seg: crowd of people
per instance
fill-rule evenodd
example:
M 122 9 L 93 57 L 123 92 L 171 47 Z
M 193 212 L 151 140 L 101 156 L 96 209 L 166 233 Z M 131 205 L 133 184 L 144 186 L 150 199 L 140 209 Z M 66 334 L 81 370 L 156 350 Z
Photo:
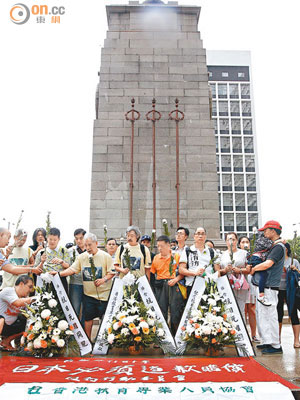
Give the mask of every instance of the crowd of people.
M 74 231 L 74 241 L 64 246 L 60 245 L 60 230 L 52 227 L 47 235 L 43 227 L 34 230 L 32 246 L 26 247 L 27 233 L 19 228 L 13 238 L 13 245 L 9 246 L 11 235 L 7 229 L 0 227 L 0 268 L 3 272 L 0 296 L 0 334 L 3 348 L 9 348 L 12 337 L 24 331 L 26 320 L 20 313 L 21 308 L 32 302 L 36 276 L 48 271 L 52 275 L 58 273 L 75 311 L 84 327 L 87 334 L 91 339 L 93 320 L 104 316 L 113 280 L 117 276 L 121 279 L 130 272 L 137 278 L 146 274 L 165 319 L 169 323 L 172 334 L 176 334 L 188 298 L 196 277 L 214 274 L 221 276 L 227 275 L 244 321 L 249 320 L 252 341 L 257 343 L 263 354 L 282 354 L 280 336 L 284 312 L 284 303 L 286 301 L 294 335 L 294 348 L 300 348 L 299 337 L 300 328 L 298 314 L 300 303 L 298 284 L 300 276 L 300 266 L 298 261 L 291 257 L 291 246 L 280 238 L 282 227 L 277 221 L 269 221 L 261 228 L 254 247 L 250 252 L 251 243 L 247 236 L 238 237 L 234 231 L 226 234 L 227 251 L 219 252 L 207 237 L 205 228 L 199 226 L 194 233 L 192 246 L 187 245 L 190 233 L 187 227 L 178 227 L 175 238 L 171 239 L 165 235 L 159 236 L 156 241 L 157 255 L 153 251 L 151 237 L 147 235 L 142 236 L 138 226 L 128 226 L 126 233 L 126 243 L 118 244 L 116 238 L 108 238 L 103 251 L 94 233 L 87 233 L 82 227 Z

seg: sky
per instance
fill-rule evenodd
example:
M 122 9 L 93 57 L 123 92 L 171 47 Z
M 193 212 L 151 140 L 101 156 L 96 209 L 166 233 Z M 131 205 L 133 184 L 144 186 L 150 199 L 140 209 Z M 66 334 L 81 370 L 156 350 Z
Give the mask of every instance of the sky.
M 38 23 L 34 15 L 23 25 L 14 24 L 10 18 L 10 10 L 16 4 L 14 0 L 1 0 L 0 5 L 0 32 L 1 36 L 0 89 L 1 179 L 0 214 L 0 226 L 7 223 L 2 220 L 16 222 L 23 208 L 25 212 L 21 226 L 28 231 L 30 236 L 36 227 L 45 226 L 47 210 L 51 210 L 51 224 L 61 229 L 63 242 L 72 241 L 74 229 L 80 227 L 88 228 L 92 155 L 93 121 L 95 117 L 95 93 L 100 65 L 100 56 L 107 28 L 105 4 L 128 4 L 123 0 L 89 0 L 85 2 L 76 0 L 47 0 L 39 2 L 32 0 L 21 0 L 27 7 L 38 4 L 65 7 L 65 14 L 61 16 L 60 23 L 51 23 L 51 16 L 46 16 L 45 23 Z M 299 105 L 300 81 L 297 77 L 299 73 L 300 2 L 296 0 L 287 0 L 283 2 L 276 0 L 179 0 L 179 4 L 201 6 L 199 27 L 205 48 L 209 50 L 251 50 L 254 93 L 262 214 L 262 221 L 276 219 L 283 225 L 283 237 L 291 238 L 295 229 L 300 229 L 300 210 L 298 196 L 300 191 L 298 186 L 300 138 L 299 131 Z

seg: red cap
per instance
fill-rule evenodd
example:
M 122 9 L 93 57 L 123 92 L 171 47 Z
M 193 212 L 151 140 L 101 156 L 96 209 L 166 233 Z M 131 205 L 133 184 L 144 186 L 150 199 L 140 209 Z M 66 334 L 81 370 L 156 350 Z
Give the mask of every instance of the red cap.
M 263 231 L 268 228 L 282 230 L 282 227 L 279 222 L 272 220 L 268 221 L 267 221 L 263 227 L 259 229 L 259 231 Z

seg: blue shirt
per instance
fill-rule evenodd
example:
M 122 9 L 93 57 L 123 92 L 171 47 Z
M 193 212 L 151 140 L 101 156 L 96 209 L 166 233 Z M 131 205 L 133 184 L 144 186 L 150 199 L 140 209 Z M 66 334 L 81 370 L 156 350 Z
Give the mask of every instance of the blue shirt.
M 0 260 L 5 260 L 3 264 L 0 266 L 0 271 L 2 268 L 2 267 L 8 264 L 9 264 L 9 262 L 0 251 Z

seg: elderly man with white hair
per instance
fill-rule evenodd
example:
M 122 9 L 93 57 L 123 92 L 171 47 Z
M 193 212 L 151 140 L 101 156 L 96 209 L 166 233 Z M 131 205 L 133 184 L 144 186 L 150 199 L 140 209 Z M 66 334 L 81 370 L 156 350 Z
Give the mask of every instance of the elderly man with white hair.
M 30 266 L 16 266 L 11 264 L 1 252 L 0 253 L 0 270 L 8 272 L 14 275 L 18 275 L 32 273 L 39 274 L 43 271 L 42 270 L 41 268 L 34 268 Z M 8 246 L 11 235 L 10 233 L 6 228 L 0 227 L 0 248 L 4 248 Z
M 112 272 L 113 262 L 111 256 L 107 253 L 99 249 L 96 235 L 89 233 L 84 234 L 86 252 L 79 255 L 71 266 L 63 271 L 58 272 L 60 276 L 63 277 L 69 276 L 81 272 L 82 276 L 84 296 L 83 299 L 83 311 L 85 318 L 85 330 L 90 339 L 91 337 L 93 319 L 98 317 L 102 318 L 105 312 L 111 288 L 111 280 L 115 274 Z M 54 270 L 51 274 L 55 274 Z
M 149 280 L 150 279 L 151 257 L 149 249 L 144 244 L 139 244 L 139 240 L 141 235 L 139 228 L 135 226 L 129 226 L 126 231 L 127 242 L 125 246 L 122 243 L 118 248 L 115 255 L 115 267 L 116 271 L 120 273 L 120 278 L 122 278 L 130 271 L 134 276 L 138 278 L 146 274 Z M 130 265 L 126 265 L 126 260 L 125 256 L 127 252 L 130 260 Z

